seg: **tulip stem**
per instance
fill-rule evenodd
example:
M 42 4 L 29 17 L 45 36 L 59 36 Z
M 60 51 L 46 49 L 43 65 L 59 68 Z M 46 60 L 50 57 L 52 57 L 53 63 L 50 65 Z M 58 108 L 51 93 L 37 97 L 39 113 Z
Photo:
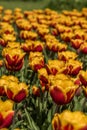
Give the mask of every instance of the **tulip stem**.
M 61 105 L 57 105 L 56 103 L 55 113 L 60 113 L 61 111 Z
M 30 127 L 31 128 L 32 128 L 31 121 L 29 115 L 29 114 L 26 109 L 27 108 L 24 109 L 28 122 L 28 123 Z

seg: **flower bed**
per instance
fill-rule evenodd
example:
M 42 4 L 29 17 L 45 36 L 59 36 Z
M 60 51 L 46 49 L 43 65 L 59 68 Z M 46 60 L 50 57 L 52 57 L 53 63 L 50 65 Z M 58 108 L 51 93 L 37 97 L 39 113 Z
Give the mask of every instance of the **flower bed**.
M 5 9 L 0 5 L 0 105 L 1 103 L 0 112 L 0 129 L 19 130 L 87 130 L 87 105 L 86 101 L 87 95 L 87 38 L 87 9 L 83 8 L 80 12 L 75 9 L 71 11 L 64 10 L 60 13 L 50 9 L 39 10 L 27 11 L 23 11 L 19 8 L 15 8 L 13 11 L 9 9 Z M 77 120 L 79 116 L 79 121 Z

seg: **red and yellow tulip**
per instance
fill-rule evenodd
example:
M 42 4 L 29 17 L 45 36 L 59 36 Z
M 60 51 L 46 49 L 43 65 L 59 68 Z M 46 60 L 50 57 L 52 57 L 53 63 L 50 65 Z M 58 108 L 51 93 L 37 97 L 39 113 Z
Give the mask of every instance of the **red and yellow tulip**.
M 67 110 L 65 111 L 63 111 L 63 112 L 59 114 L 55 114 L 52 121 L 53 130 L 86 130 L 87 128 L 87 116 L 86 115 L 79 111 L 72 112 Z
M 52 80 L 52 84 L 49 88 L 49 91 L 51 96 L 53 100 L 56 104 L 61 105 L 69 103 L 72 99 L 74 97 L 75 93 L 79 86 L 77 85 L 79 84 L 75 84 L 74 81 L 73 81 L 70 79 L 56 79 L 58 80 L 54 80 L 54 83 Z
M 22 67 L 23 66 L 25 53 L 19 48 L 14 47 L 16 48 L 9 47 L 7 47 L 3 49 L 2 55 L 4 56 L 6 68 L 9 70 L 17 71 L 21 69 Z
M 29 65 L 32 69 L 32 70 L 36 71 L 42 68 L 43 68 L 45 63 L 44 62 L 44 57 L 42 53 L 40 52 L 30 52 L 29 59 Z
M 13 104 L 14 104 L 11 100 L 7 100 L 3 102 L 4 101 L 0 100 L 0 129 L 1 129 L 5 130 L 2 128 L 6 128 L 10 126 L 11 125 L 14 114 L 13 108 Z

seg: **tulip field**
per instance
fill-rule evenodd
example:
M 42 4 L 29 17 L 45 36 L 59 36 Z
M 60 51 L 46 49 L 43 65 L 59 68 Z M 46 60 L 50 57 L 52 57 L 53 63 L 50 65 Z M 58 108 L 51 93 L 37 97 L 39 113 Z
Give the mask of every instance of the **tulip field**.
M 41 9 L 26 10 L 22 10 L 22 8 L 7 9 L 0 5 L 0 130 L 87 130 L 87 9 L 85 6 L 80 10 L 76 9 L 68 10 L 64 9 L 60 12 L 54 10 L 49 8 Z

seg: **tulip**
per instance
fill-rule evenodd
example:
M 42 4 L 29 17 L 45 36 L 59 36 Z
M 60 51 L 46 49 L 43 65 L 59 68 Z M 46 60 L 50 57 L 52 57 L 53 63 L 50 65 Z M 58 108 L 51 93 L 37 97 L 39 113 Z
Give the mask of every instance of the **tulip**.
M 65 32 L 60 35 L 62 40 L 66 42 L 70 42 L 73 37 L 73 33 L 72 32 L 68 33 L 69 32 Z
M 67 74 L 72 75 L 77 75 L 79 72 L 83 67 L 82 68 L 82 63 L 80 61 L 76 60 L 74 60 L 70 59 L 66 64 L 67 65 L 65 65 L 67 69 L 68 69 Z
M 35 40 L 37 37 L 38 36 L 37 33 L 31 31 L 23 30 L 20 32 L 20 38 L 24 39 L 25 40 L 26 39 Z
M 71 44 L 73 48 L 77 49 L 85 42 L 83 40 L 79 39 L 71 39 Z
M 85 42 L 82 44 L 81 44 L 80 48 L 79 48 L 81 52 L 84 52 L 82 53 L 87 54 L 87 43 Z
M 78 75 L 79 78 L 82 84 L 82 85 L 87 86 L 87 71 L 81 70 Z
M 47 83 L 48 83 L 48 74 L 46 69 L 44 68 L 42 68 L 38 70 L 38 77 L 42 82 Z
M 2 36 L 2 38 L 0 38 L 0 46 L 1 44 L 4 48 L 8 43 L 8 42 L 12 42 L 16 40 L 16 38 L 14 34 L 8 34 L 8 35 L 4 33 Z
M 61 105 L 69 103 L 72 99 L 74 97 L 75 93 L 79 86 L 78 84 L 74 84 L 74 83 L 70 78 L 69 80 L 65 79 L 63 80 L 59 79 L 55 81 L 55 79 L 53 83 L 49 88 L 49 91 L 51 96 L 53 100 L 56 104 Z
M 79 111 L 76 111 L 72 112 L 68 110 L 63 111 L 62 113 L 58 114 L 56 113 L 53 118 L 52 121 L 53 130 L 86 130 L 87 128 L 87 116 L 83 113 Z
M 58 40 L 53 40 L 55 39 L 51 40 L 48 40 L 46 43 L 47 48 L 52 51 L 54 52 L 58 52 L 59 50 L 59 52 L 64 51 L 67 49 L 67 45 L 65 44 L 60 43 Z
M 40 36 L 43 38 L 45 35 L 49 33 L 49 29 L 45 27 L 44 28 L 42 27 L 38 27 L 37 30 L 37 32 L 39 35 Z M 41 21 L 40 19 L 39 21 Z M 47 22 L 47 21 L 46 20 L 46 22 Z
M 36 87 L 37 86 L 32 86 L 32 92 L 35 97 L 40 97 L 40 90 L 41 92 L 40 88 Z
M 18 19 L 17 21 L 16 19 L 16 24 L 19 29 L 22 30 L 27 30 L 28 31 L 29 29 L 30 31 L 32 26 L 30 25 L 28 20 L 22 19 Z
M 0 129 L 5 128 L 9 127 L 11 125 L 14 114 L 13 107 L 13 102 L 9 100 L 4 101 L 4 103 L 1 99 L 0 101 Z M 4 130 L 5 129 L 3 129 L 3 130 Z
M 80 29 L 78 29 L 74 31 L 74 38 L 77 39 L 82 39 L 83 41 L 84 37 L 84 31 Z
M 21 45 L 21 48 L 26 52 L 31 52 L 29 51 L 38 52 L 42 52 L 44 48 L 44 43 L 39 41 L 37 41 L 27 40 L 26 42 Z
M 25 99 L 28 95 L 28 86 L 24 83 L 22 83 L 10 82 L 6 89 L 6 94 L 8 98 L 16 102 L 20 102 Z
M 25 53 L 19 48 L 15 48 L 7 47 L 3 49 L 2 55 L 4 56 L 6 68 L 9 70 L 11 70 L 16 71 L 21 69 L 23 65 L 24 61 L 24 57 Z
M 54 39 L 50 39 L 46 41 L 46 47 L 50 50 L 54 52 L 57 52 L 58 50 L 58 40 L 57 40 L 53 38 Z
M 58 52 L 58 58 L 59 60 L 68 61 L 69 59 L 73 59 L 73 60 L 77 58 L 77 54 L 75 52 L 67 51 L 61 51 L 63 52 Z
M 42 68 L 44 67 L 44 57 L 41 52 L 30 52 L 29 59 L 29 66 L 33 69 L 31 70 L 37 71 Z
M 65 65 L 66 64 L 62 61 L 56 60 L 48 60 L 48 64 L 45 65 L 48 73 L 49 74 L 57 75 L 55 74 L 60 73 Z
M 8 81 L 6 79 L 2 79 L 1 77 L 0 82 L 0 96 L 5 96 L 6 95 L 5 88 L 8 84 Z

